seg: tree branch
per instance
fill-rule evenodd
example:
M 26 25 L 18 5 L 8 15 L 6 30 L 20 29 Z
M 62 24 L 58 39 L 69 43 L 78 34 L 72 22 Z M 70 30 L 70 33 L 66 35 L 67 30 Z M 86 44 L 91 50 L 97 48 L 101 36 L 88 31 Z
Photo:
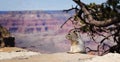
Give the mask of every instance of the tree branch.
M 119 17 L 115 17 L 105 20 L 103 20 L 99 21 L 94 19 L 91 14 L 87 9 L 85 6 L 85 4 L 79 0 L 73 0 L 75 3 L 79 5 L 86 16 L 87 16 L 85 22 L 91 25 L 97 26 L 100 27 L 105 27 L 111 25 L 115 23 L 119 23 L 120 22 Z

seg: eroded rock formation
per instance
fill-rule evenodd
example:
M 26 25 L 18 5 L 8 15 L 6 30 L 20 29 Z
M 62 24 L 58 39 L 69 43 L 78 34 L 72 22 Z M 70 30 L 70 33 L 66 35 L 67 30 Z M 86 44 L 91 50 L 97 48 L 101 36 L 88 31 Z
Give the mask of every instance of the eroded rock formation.
M 14 47 L 15 45 L 15 38 L 13 37 L 11 37 L 11 35 L 9 31 L 4 27 L 0 25 L 0 48 L 5 47 Z

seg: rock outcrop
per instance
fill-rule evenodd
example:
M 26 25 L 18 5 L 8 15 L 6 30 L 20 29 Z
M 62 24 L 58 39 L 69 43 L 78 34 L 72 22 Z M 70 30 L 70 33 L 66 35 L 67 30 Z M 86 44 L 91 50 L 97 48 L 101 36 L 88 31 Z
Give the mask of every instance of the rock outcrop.
M 11 37 L 11 35 L 9 31 L 4 27 L 0 25 L 0 48 L 3 47 L 14 47 L 15 45 L 15 38 L 13 37 Z

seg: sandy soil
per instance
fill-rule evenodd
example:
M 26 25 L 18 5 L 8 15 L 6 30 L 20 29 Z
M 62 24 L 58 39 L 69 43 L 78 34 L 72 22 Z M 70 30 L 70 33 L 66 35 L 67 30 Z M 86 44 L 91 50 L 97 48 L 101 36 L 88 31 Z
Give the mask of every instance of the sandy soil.
M 16 58 L 8 60 L 1 60 L 1 62 L 78 62 L 80 60 L 88 59 L 94 57 L 93 55 L 79 54 L 75 54 L 61 53 L 56 53 L 52 54 L 45 54 L 33 56 L 26 58 Z
M 20 51 L 22 50 L 27 51 L 25 49 L 14 47 L 3 47 L 5 48 L 0 48 L 0 52 L 7 52 Z
M 30 56 L 26 56 L 25 58 L 25 56 L 10 58 L 12 59 L 6 59 L 0 60 L 0 62 L 120 62 L 120 54 L 116 53 L 109 53 L 103 56 L 98 56 L 87 54 L 75 53 L 77 54 L 69 54 L 64 52 L 60 52 L 60 53 L 46 54 L 41 54 L 31 55 L 31 54 L 30 52 Z M 0 55 L 2 55 L 1 51 L 2 53 L 4 51 L 5 52 L 9 52 L 7 54 L 11 52 L 15 53 L 21 51 L 21 50 L 24 51 L 20 53 L 25 53 L 23 52 L 27 50 L 25 50 L 20 48 L 13 47 L 15 48 L 4 48 L 0 49 L 1 50 Z M 26 51 L 28 52 L 24 54 L 27 54 L 29 55 L 29 51 Z M 7 57 L 6 55 L 5 58 Z
M 96 56 L 92 55 L 82 54 L 78 53 L 74 54 L 70 54 L 63 52 L 59 53 L 49 54 L 43 54 L 37 55 L 26 57 L 19 57 L 10 59 L 0 60 L 0 62 L 79 62 L 79 60 L 89 59 Z M 5 52 L 9 52 L 13 51 L 22 50 L 19 48 L 13 47 L 15 48 L 6 48 L 0 49 L 1 50 Z

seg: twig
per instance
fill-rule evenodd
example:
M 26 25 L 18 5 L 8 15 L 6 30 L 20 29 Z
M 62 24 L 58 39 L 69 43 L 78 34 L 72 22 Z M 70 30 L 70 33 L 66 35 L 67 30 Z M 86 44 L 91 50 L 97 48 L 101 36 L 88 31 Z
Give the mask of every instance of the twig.
M 70 20 L 72 20 L 70 19 L 74 17 L 71 17 L 67 19 L 60 27 L 61 29 L 64 25 L 65 24 Z

